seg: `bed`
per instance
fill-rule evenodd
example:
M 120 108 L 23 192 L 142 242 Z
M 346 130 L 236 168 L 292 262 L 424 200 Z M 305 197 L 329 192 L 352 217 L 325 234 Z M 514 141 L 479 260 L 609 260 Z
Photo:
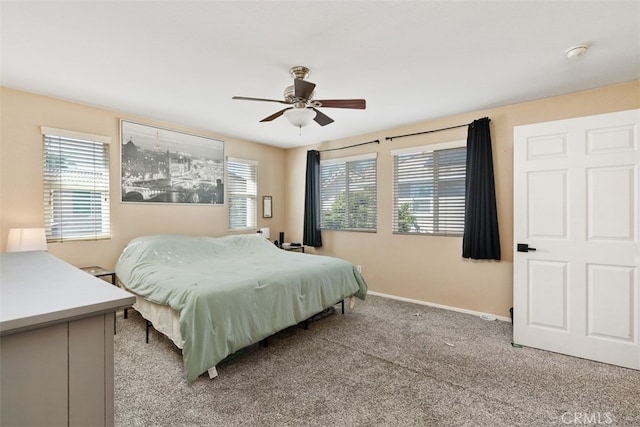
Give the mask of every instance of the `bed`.
M 115 270 L 120 285 L 136 295 L 135 309 L 159 331 L 168 336 L 182 351 L 185 373 L 189 382 L 208 371 L 213 378 L 216 365 L 226 357 L 241 349 L 258 342 L 285 328 L 302 322 L 349 297 L 365 298 L 367 287 L 365 280 L 351 263 L 337 258 L 282 250 L 259 235 L 236 235 L 220 237 L 198 237 L 179 235 L 153 235 L 136 238 L 129 242 L 119 257 Z

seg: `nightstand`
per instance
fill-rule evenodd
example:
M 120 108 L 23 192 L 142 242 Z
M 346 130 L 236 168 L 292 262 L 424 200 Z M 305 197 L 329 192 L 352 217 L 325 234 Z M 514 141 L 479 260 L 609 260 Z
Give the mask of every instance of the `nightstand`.
M 305 247 L 301 245 L 299 246 L 294 246 L 288 245 L 284 244 L 286 245 L 281 246 L 281 249 L 288 251 L 299 251 L 303 253 L 305 252 Z
M 88 266 L 90 267 L 85 267 L 79 268 L 82 270 L 96 277 L 100 277 L 111 276 L 111 284 L 116 286 L 116 275 L 114 271 L 108 270 L 98 266 Z
M 79 268 L 82 270 L 96 277 L 102 277 L 111 276 L 111 284 L 117 287 L 116 278 L 116 274 L 114 271 L 105 269 L 99 266 L 90 266 L 86 267 Z M 128 316 L 128 311 L 125 307 L 124 312 L 124 318 L 126 319 Z M 116 332 L 116 320 L 114 315 L 114 335 Z

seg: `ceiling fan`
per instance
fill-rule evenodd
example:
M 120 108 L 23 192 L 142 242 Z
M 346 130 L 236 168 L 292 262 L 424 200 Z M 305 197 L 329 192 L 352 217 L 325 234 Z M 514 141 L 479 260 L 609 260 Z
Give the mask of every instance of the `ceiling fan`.
M 367 102 L 363 99 L 341 99 L 319 100 L 314 99 L 315 91 L 315 84 L 304 79 L 308 77 L 310 72 L 309 68 L 302 66 L 295 66 L 290 69 L 290 73 L 294 80 L 294 84 L 284 89 L 284 100 L 281 100 L 236 96 L 231 99 L 258 101 L 275 102 L 291 106 L 283 109 L 261 120 L 260 122 L 269 122 L 283 115 L 295 126 L 300 127 L 306 126 L 313 120 L 320 125 L 325 126 L 335 121 L 317 109 L 322 107 L 331 108 L 365 109 Z

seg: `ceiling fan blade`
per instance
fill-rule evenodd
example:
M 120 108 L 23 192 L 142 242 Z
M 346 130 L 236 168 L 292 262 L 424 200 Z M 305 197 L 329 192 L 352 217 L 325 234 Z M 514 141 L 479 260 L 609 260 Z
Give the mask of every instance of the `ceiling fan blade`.
M 294 85 L 295 97 L 307 100 L 312 94 L 316 85 L 314 83 L 299 79 L 294 79 Z
M 332 100 L 314 100 L 313 103 L 319 103 L 321 107 L 336 108 L 364 109 L 366 108 L 366 100 L 362 99 L 336 99 Z
M 266 122 L 271 121 L 281 116 L 284 112 L 293 108 L 294 107 L 288 107 L 273 114 L 261 120 L 260 122 Z
M 318 110 L 316 108 L 310 107 L 312 109 L 317 113 L 314 119 L 319 125 L 324 126 L 334 122 L 334 120 Z
M 262 98 L 246 97 L 238 96 L 233 96 L 232 99 L 237 100 L 245 100 L 256 101 L 275 102 L 285 104 L 291 104 L 287 102 L 282 100 L 266 99 Z

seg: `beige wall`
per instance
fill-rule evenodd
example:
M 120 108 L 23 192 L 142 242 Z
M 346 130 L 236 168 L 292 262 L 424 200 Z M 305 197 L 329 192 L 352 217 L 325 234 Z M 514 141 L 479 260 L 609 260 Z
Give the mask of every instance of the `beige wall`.
M 263 219 L 259 210 L 258 227 L 271 227 L 272 237 L 285 230 L 288 241 L 302 241 L 306 151 L 310 148 L 333 148 L 379 139 L 380 143 L 324 153 L 321 158 L 334 158 L 376 151 L 378 155 L 378 233 L 323 231 L 324 247 L 314 252 L 340 257 L 362 266 L 364 275 L 372 291 L 433 303 L 505 316 L 512 305 L 512 177 L 513 126 L 636 108 L 640 108 L 640 81 L 628 83 L 514 105 L 477 111 L 326 143 L 317 146 L 286 150 L 166 123 L 4 88 L 0 92 L 0 252 L 4 249 L 9 228 L 41 226 L 43 221 L 42 192 L 42 141 L 40 125 L 112 137 L 111 164 L 112 188 L 112 239 L 95 242 L 52 243 L 48 246 L 51 253 L 75 265 L 101 265 L 111 269 L 125 244 L 133 237 L 151 233 L 179 233 L 216 236 L 227 234 L 227 206 L 207 206 L 123 204 L 119 202 L 119 118 L 225 140 L 225 155 L 259 160 L 259 196 L 273 195 L 274 219 Z M 459 125 L 487 115 L 491 119 L 496 187 L 503 261 L 472 261 L 461 258 L 461 238 L 396 235 L 391 234 L 391 149 L 466 139 L 466 128 L 386 141 L 385 137 Z
M 305 175 L 306 151 L 311 148 L 322 149 L 340 147 L 378 139 L 381 143 L 322 153 L 321 160 L 372 152 L 378 152 L 378 233 L 323 231 L 323 247 L 315 252 L 344 258 L 357 265 L 361 265 L 370 290 L 401 297 L 504 316 L 512 305 L 513 173 L 512 151 L 514 126 L 630 109 L 640 108 L 640 81 L 502 107 L 477 111 L 355 137 L 287 151 L 286 162 L 289 177 L 300 177 Z M 464 124 L 485 116 L 491 118 L 491 127 L 502 261 L 478 261 L 466 260 L 461 257 L 462 238 L 458 237 L 395 235 L 391 232 L 392 212 L 392 159 L 389 150 L 466 139 L 466 127 L 447 131 L 386 141 L 385 137 L 412 133 Z M 286 183 L 287 205 L 287 240 L 302 241 L 304 198 L 304 180 L 288 179 Z
M 284 150 L 278 148 L 193 129 L 170 123 L 159 122 L 145 118 L 87 106 L 1 87 L 0 98 L 0 251 L 4 251 L 9 227 L 39 227 L 43 226 L 42 145 L 40 126 L 44 126 L 112 137 L 110 154 L 112 238 L 108 240 L 83 242 L 49 243 L 49 252 L 77 266 L 98 265 L 112 269 L 124 245 L 135 236 L 156 233 L 176 233 L 217 236 L 227 234 L 228 215 L 226 206 L 151 204 L 124 204 L 120 202 L 120 166 L 119 119 L 125 119 L 225 141 L 225 156 L 258 160 L 258 196 L 273 195 L 273 219 L 263 219 L 259 202 L 258 227 L 271 227 L 272 233 L 284 230 L 285 221 L 284 162 Z

